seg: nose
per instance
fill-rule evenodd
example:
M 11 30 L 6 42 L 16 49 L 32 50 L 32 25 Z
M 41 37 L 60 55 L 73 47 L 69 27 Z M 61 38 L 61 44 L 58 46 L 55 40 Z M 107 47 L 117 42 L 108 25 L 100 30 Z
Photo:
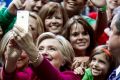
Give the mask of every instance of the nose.
M 95 61 L 93 65 L 96 67 L 96 65 L 97 67 L 99 62 L 97 61 Z
M 48 53 L 46 49 L 43 50 L 39 52 L 44 56 L 48 56 Z
M 54 17 L 52 17 L 52 22 L 56 22 L 56 18 Z
M 80 32 L 78 39 L 83 39 L 83 36 Z
M 57 21 L 55 17 L 52 17 L 51 24 L 57 24 Z
M 42 54 L 44 57 L 49 55 L 47 54 L 49 53 L 42 53 Z

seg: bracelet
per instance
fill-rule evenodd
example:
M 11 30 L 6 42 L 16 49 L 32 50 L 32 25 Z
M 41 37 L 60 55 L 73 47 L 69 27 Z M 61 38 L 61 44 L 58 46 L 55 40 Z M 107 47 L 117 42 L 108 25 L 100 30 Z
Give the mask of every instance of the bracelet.
M 31 64 L 35 63 L 39 60 L 40 54 L 38 53 L 37 57 L 34 61 L 30 61 Z
M 99 11 L 104 12 L 106 11 L 106 6 L 102 6 L 101 8 L 98 8 Z

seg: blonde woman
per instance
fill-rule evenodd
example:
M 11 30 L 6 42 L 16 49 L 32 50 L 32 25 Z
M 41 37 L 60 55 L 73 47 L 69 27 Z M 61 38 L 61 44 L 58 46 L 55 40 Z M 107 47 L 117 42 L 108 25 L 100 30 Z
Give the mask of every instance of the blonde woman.
M 2 55 L 3 59 L 3 63 L 6 64 L 7 64 L 9 60 L 10 62 L 9 66 L 5 66 L 6 69 L 7 67 L 8 71 L 7 73 L 9 73 L 13 70 L 14 70 L 16 69 L 19 73 L 17 75 L 21 74 L 21 73 L 25 75 L 21 75 L 20 80 L 23 80 L 22 77 L 25 77 L 25 79 L 30 79 L 28 78 L 32 79 L 30 78 L 35 79 L 33 78 L 37 79 L 36 78 L 29 68 L 27 68 L 29 64 L 29 58 L 25 51 L 24 50 L 20 51 L 17 50 L 16 52 L 15 50 L 11 45 L 10 47 L 11 43 L 10 41 L 13 39 L 14 35 L 14 33 L 12 29 L 11 31 L 7 32 L 3 38 L 2 38 L 0 46 L 0 52 Z M 38 15 L 37 15 L 34 13 L 30 12 L 29 21 L 29 25 L 28 29 L 29 27 L 28 31 L 32 37 L 34 44 L 36 43 L 36 40 L 38 36 L 39 35 L 44 32 L 43 24 L 41 20 Z M 16 27 L 20 25 L 18 25 L 18 24 L 14 26 Z M 17 57 L 15 58 L 13 60 L 13 57 Z M 9 78 L 10 79 L 14 80 L 15 79 Z M 20 56 L 15 56 L 18 55 Z M 29 73 L 24 73 L 27 72 Z M 12 61 L 11 59 L 12 57 Z M 10 69 L 11 71 L 9 71 Z
M 29 66 L 29 67 L 33 73 L 35 73 L 38 79 L 39 78 L 41 80 L 80 80 L 80 77 L 76 75 L 72 72 L 70 68 L 74 57 L 74 51 L 72 47 L 68 41 L 63 37 L 61 36 L 57 36 L 50 32 L 41 34 L 38 38 L 37 43 L 38 44 L 34 45 L 33 40 L 29 33 L 25 33 L 24 30 L 21 29 L 23 28 L 17 27 L 12 30 L 16 33 L 15 34 L 13 41 L 11 41 L 11 45 L 16 51 L 20 51 L 20 49 L 22 49 L 27 52 L 27 54 L 31 63 L 32 67 Z M 8 63 L 4 65 L 6 66 L 4 70 L 3 68 L 3 77 L 4 79 L 8 79 L 8 76 L 11 77 L 12 80 L 14 80 L 14 77 L 16 77 L 21 80 L 19 77 L 21 76 L 19 75 L 14 75 L 14 73 L 17 74 L 15 70 L 8 69 L 10 65 L 8 64 L 12 62 L 7 61 L 9 62 Z M 12 60 L 17 57 L 11 57 L 10 60 Z M 6 72 L 11 72 L 8 74 L 4 73 Z M 15 56 L 19 56 L 18 54 Z M 15 46 L 16 44 L 17 46 L 17 47 Z M 31 80 L 33 79 L 28 79 Z

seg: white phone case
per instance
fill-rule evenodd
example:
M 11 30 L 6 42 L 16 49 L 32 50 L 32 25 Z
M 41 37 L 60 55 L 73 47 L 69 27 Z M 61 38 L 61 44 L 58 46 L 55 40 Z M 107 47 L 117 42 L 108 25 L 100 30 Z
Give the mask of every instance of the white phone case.
M 16 24 L 23 28 L 26 32 L 28 32 L 28 28 L 29 24 L 28 25 L 29 17 L 29 11 L 28 11 L 21 10 L 17 11 L 17 17 Z

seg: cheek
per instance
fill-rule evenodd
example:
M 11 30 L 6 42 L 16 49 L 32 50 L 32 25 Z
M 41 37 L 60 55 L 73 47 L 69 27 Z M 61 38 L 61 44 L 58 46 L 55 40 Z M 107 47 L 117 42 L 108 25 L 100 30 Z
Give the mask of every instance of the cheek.
M 111 49 L 113 49 L 117 48 L 117 47 L 119 43 L 118 42 L 119 39 L 118 39 L 113 36 L 112 35 L 109 39 L 108 44 Z
M 58 20 L 59 24 L 62 24 L 63 26 L 63 19 L 59 19 L 61 20 Z
M 45 28 L 46 26 L 47 28 L 48 24 L 49 26 L 51 21 L 49 20 L 45 20 Z
M 62 58 L 62 57 L 61 53 L 55 52 L 57 53 L 55 53 L 52 55 L 54 58 L 55 59 L 61 60 Z
M 109 69 L 109 64 L 105 65 L 106 64 L 102 65 L 101 66 L 102 72 L 103 74 L 107 74 Z
M 77 38 L 72 36 L 70 36 L 70 43 L 71 43 L 75 42 Z
M 54 58 L 51 62 L 51 64 L 55 66 L 55 67 L 59 69 L 60 67 L 63 63 L 63 58 L 61 54 L 59 53 L 57 53 L 51 56 Z

